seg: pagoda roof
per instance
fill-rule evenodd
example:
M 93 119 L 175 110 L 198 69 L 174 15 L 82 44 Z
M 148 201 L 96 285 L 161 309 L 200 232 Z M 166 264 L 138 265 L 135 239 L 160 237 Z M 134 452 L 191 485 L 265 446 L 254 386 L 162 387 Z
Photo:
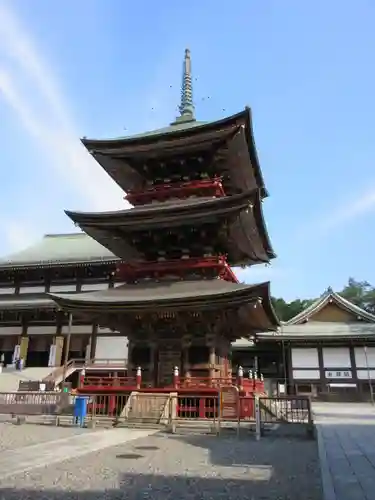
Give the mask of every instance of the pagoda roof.
M 124 141 L 128 142 L 155 136 L 162 136 L 168 134 L 172 134 L 188 130 L 197 127 L 201 127 L 205 126 L 209 123 L 213 123 L 214 122 L 198 121 L 192 118 L 192 120 L 180 122 L 173 122 L 168 126 L 159 128 L 144 132 L 116 138 L 104 140 L 104 142 L 120 141 Z M 103 142 L 103 139 L 91 139 L 83 138 L 82 143 L 89 146 L 91 142 L 92 143 Z
M 262 174 L 256 149 L 253 131 L 251 111 L 248 106 L 242 111 L 220 120 L 208 122 L 198 122 L 193 119 L 182 123 L 176 122 L 167 127 L 133 136 L 106 140 L 82 138 L 82 143 L 104 169 L 125 192 L 132 186 L 140 183 L 142 176 L 138 168 L 143 166 L 145 161 L 150 158 L 166 159 L 170 156 L 175 156 L 200 153 L 217 148 L 225 141 L 238 136 L 241 142 L 236 142 L 236 147 L 245 148 L 248 158 L 246 165 L 247 175 L 254 179 L 255 184 L 261 191 L 263 197 L 268 196 Z M 245 161 L 245 155 L 241 155 L 240 161 Z M 236 158 L 237 163 L 240 158 Z
M 72 233 L 68 234 L 47 234 L 42 239 L 20 251 L 0 259 L 0 270 L 13 269 L 24 269 L 44 267 L 95 264 L 115 262 L 119 260 L 112 252 L 103 246 L 94 239 L 83 233 Z
M 84 136 L 81 140 L 84 146 L 91 151 L 106 153 L 115 153 L 123 147 L 128 148 L 140 146 L 140 144 L 154 146 L 160 149 L 160 140 L 172 141 L 178 139 L 192 137 L 196 138 L 203 133 L 214 132 L 228 130 L 231 126 L 242 125 L 249 129 L 252 122 L 251 117 L 251 108 L 245 107 L 242 111 L 215 121 L 197 121 L 194 117 L 188 121 L 174 122 L 167 126 L 137 134 L 108 139 L 91 139 Z M 142 147 L 143 152 L 148 150 Z
M 312 316 L 320 311 L 329 304 L 332 303 L 336 305 L 340 308 L 350 313 L 358 319 L 370 322 L 375 322 L 375 315 L 370 313 L 346 299 L 339 294 L 335 292 L 329 287 L 318 299 L 300 313 L 295 316 L 285 323 L 285 325 L 296 325 L 307 322 Z
M 70 312 L 87 313 L 95 315 L 138 313 L 144 311 L 221 309 L 226 306 L 230 307 L 251 306 L 251 311 L 257 308 L 256 320 L 261 321 L 257 331 L 275 330 L 279 323 L 270 300 L 269 283 L 251 285 L 239 284 L 217 279 L 210 280 L 201 280 L 146 282 L 122 285 L 115 288 L 95 292 L 72 294 L 49 294 L 59 307 Z M 243 313 L 246 323 L 251 324 L 252 320 L 252 313 L 248 311 Z M 256 329 L 255 323 L 252 329 Z
M 127 259 L 137 257 L 130 241 L 126 241 L 129 234 L 143 230 L 151 230 L 158 231 L 163 227 L 178 227 L 184 225 L 198 225 L 215 218 L 231 216 L 235 215 L 240 218 L 240 224 L 236 224 L 231 240 L 235 239 L 237 244 L 227 242 L 236 253 L 234 245 L 240 249 L 240 253 L 252 262 L 267 262 L 275 256 L 270 242 L 262 213 L 259 190 L 252 191 L 231 196 L 218 198 L 197 198 L 138 206 L 131 209 L 112 212 L 96 213 L 87 213 L 66 211 L 67 215 L 87 233 L 108 248 L 122 259 Z

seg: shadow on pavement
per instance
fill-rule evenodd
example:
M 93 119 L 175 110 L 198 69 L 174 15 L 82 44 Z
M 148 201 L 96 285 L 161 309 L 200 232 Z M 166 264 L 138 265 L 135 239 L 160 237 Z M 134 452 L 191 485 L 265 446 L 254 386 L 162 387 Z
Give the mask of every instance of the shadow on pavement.
M 216 478 L 212 477 L 205 478 L 181 476 L 168 477 L 168 476 L 145 474 L 121 474 L 119 488 L 84 491 L 63 491 L 56 489 L 40 490 L 0 488 L 0 499 L 5 500 L 17 500 L 21 499 L 36 500 L 116 500 L 124 499 L 131 500 L 165 500 L 169 499 L 182 500 L 213 500 L 277 500 L 284 497 L 290 500 L 321 500 L 320 492 L 308 491 L 302 491 L 297 484 L 291 486 L 288 492 L 283 491 L 270 477 L 271 473 L 267 470 L 261 470 L 257 479 L 249 479 L 245 477 L 241 479 Z

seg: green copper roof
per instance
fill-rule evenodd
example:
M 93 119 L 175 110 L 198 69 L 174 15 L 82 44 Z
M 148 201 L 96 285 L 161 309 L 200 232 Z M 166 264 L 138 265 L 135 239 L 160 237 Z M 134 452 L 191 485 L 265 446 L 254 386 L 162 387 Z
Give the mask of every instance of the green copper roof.
M 178 117 L 175 122 L 173 122 L 170 126 L 141 133 L 129 136 L 123 137 L 119 139 L 133 139 L 151 136 L 156 135 L 161 135 L 168 134 L 189 129 L 204 125 L 208 122 L 201 121 L 178 121 Z
M 0 269 L 19 267 L 32 267 L 58 265 L 65 265 L 81 263 L 108 262 L 118 260 L 118 258 L 92 238 L 83 233 L 75 233 L 71 234 L 57 234 L 45 235 L 42 240 L 18 252 L 6 257 L 0 259 Z

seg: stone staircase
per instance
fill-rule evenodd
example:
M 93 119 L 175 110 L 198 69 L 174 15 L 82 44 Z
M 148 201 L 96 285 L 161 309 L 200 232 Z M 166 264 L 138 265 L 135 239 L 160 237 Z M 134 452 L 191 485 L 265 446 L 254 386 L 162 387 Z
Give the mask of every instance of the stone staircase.
M 49 372 L 45 374 L 43 378 L 42 377 L 43 382 L 54 382 L 55 386 L 56 387 L 65 380 L 72 374 L 76 371 L 82 369 L 85 365 L 84 361 L 78 360 L 70 360 L 66 367 L 62 366 L 53 369 L 49 368 Z
M 149 424 L 154 425 L 167 424 L 169 413 L 169 403 L 171 398 L 171 394 L 140 393 L 133 390 L 119 418 L 118 425 L 124 425 L 129 426 L 139 424 Z
M 20 382 L 29 381 L 36 381 L 43 380 L 44 376 L 45 378 L 51 370 L 50 368 L 26 368 L 21 371 L 16 370 L 10 367 L 4 369 L 0 374 L 0 392 L 14 392 L 18 391 L 19 385 Z

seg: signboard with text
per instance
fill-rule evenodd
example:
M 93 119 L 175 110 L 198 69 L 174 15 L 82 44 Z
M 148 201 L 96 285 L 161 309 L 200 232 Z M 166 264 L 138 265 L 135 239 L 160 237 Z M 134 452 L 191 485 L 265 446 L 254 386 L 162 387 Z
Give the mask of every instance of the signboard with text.
M 239 392 L 237 387 L 233 386 L 225 386 L 221 388 L 220 397 L 220 415 L 221 419 L 226 420 L 233 420 L 239 418 Z
M 328 379 L 343 379 L 341 378 L 347 379 L 351 379 L 352 377 L 352 372 L 349 370 L 330 370 L 325 372 L 325 377 Z

